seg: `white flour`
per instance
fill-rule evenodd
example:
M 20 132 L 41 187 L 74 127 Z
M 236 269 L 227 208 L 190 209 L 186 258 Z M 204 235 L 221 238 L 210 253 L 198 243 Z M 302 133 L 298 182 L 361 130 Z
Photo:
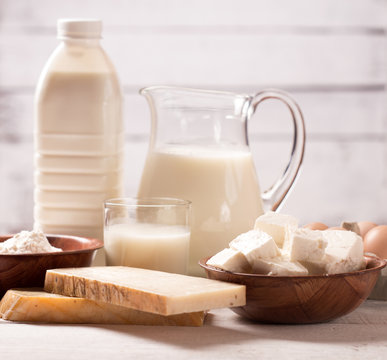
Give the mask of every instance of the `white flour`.
M 52 252 L 58 252 L 63 250 L 52 246 L 51 246 L 43 232 L 39 231 L 22 231 L 13 237 L 0 244 L 0 253 L 7 254 L 35 253 Z

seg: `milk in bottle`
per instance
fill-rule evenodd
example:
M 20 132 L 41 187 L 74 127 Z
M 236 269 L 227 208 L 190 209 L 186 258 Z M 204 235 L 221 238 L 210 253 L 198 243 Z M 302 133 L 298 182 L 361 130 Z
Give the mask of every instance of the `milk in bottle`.
M 37 87 L 35 101 L 35 171 L 34 216 L 35 224 L 47 233 L 65 234 L 103 239 L 103 201 L 107 199 L 122 196 L 123 190 L 123 143 L 122 94 L 114 67 L 100 45 L 102 23 L 98 20 L 63 19 L 58 21 L 58 38 L 62 41 L 48 61 L 40 77 Z

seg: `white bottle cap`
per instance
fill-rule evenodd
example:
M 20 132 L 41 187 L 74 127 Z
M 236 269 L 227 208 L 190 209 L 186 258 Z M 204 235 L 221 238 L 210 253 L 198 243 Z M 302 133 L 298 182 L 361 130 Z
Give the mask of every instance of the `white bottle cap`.
M 102 26 L 102 21 L 98 19 L 59 19 L 57 23 L 57 34 L 59 39 L 67 38 L 90 39 L 97 39 L 101 38 Z

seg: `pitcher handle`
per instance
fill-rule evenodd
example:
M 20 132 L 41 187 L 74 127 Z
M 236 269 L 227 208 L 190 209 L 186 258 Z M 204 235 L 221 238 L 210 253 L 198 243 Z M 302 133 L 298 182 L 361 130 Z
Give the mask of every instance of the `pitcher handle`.
M 260 103 L 268 99 L 276 99 L 286 104 L 292 116 L 293 126 L 294 131 L 291 155 L 290 159 L 281 177 L 268 189 L 262 193 L 262 198 L 265 211 L 270 209 L 274 211 L 279 209 L 292 188 L 299 173 L 304 156 L 305 142 L 305 128 L 303 116 L 299 106 L 286 92 L 274 89 L 268 89 L 260 92 L 255 95 L 251 103 L 253 114 Z

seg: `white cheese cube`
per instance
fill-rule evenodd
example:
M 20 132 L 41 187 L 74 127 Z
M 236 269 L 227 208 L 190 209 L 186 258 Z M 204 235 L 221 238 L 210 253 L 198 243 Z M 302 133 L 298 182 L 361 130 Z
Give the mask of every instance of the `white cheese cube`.
M 308 270 L 298 262 L 292 262 L 286 259 L 278 257 L 279 258 L 265 259 L 257 259 L 254 263 L 252 269 L 252 273 L 262 274 L 282 276 L 287 276 L 308 275 Z
M 329 230 L 322 232 L 328 244 L 325 250 L 326 273 L 330 274 L 337 273 L 357 271 L 365 267 L 363 242 L 361 237 L 355 233 L 351 231 Z
M 230 248 L 226 248 L 212 257 L 207 261 L 207 265 L 210 265 L 227 271 L 236 272 L 240 272 L 244 273 L 249 271 L 250 273 L 251 267 L 246 258 L 241 252 Z
M 297 229 L 298 225 L 298 221 L 295 217 L 288 215 L 273 212 L 269 211 L 264 214 L 256 219 L 254 229 L 263 231 L 267 233 L 272 236 L 278 247 L 282 247 L 284 243 L 291 233 Z
M 303 265 L 307 268 L 310 274 L 331 274 L 356 271 L 365 268 L 365 262 L 363 254 L 364 253 L 362 238 L 355 233 L 350 231 L 330 230 L 321 231 L 321 233 L 327 245 L 324 252 L 324 256 L 319 261 L 301 261 Z
M 237 250 L 243 253 L 247 259 L 250 264 L 252 265 L 256 259 L 263 258 L 270 258 L 278 256 L 280 253 L 278 248 L 272 237 L 268 234 L 262 231 L 258 230 L 252 230 L 247 232 L 240 235 L 230 242 L 230 248 Z
M 293 234 L 289 243 L 288 252 L 289 257 L 291 261 L 296 261 L 319 262 L 324 258 L 325 254 L 325 250 L 327 246 L 327 241 L 324 236 L 322 231 L 306 229 L 297 229 Z
M 300 261 L 301 265 L 303 265 L 308 271 L 309 275 L 319 275 L 326 274 L 326 263 L 322 261 L 318 262 L 312 262 L 304 261 Z

